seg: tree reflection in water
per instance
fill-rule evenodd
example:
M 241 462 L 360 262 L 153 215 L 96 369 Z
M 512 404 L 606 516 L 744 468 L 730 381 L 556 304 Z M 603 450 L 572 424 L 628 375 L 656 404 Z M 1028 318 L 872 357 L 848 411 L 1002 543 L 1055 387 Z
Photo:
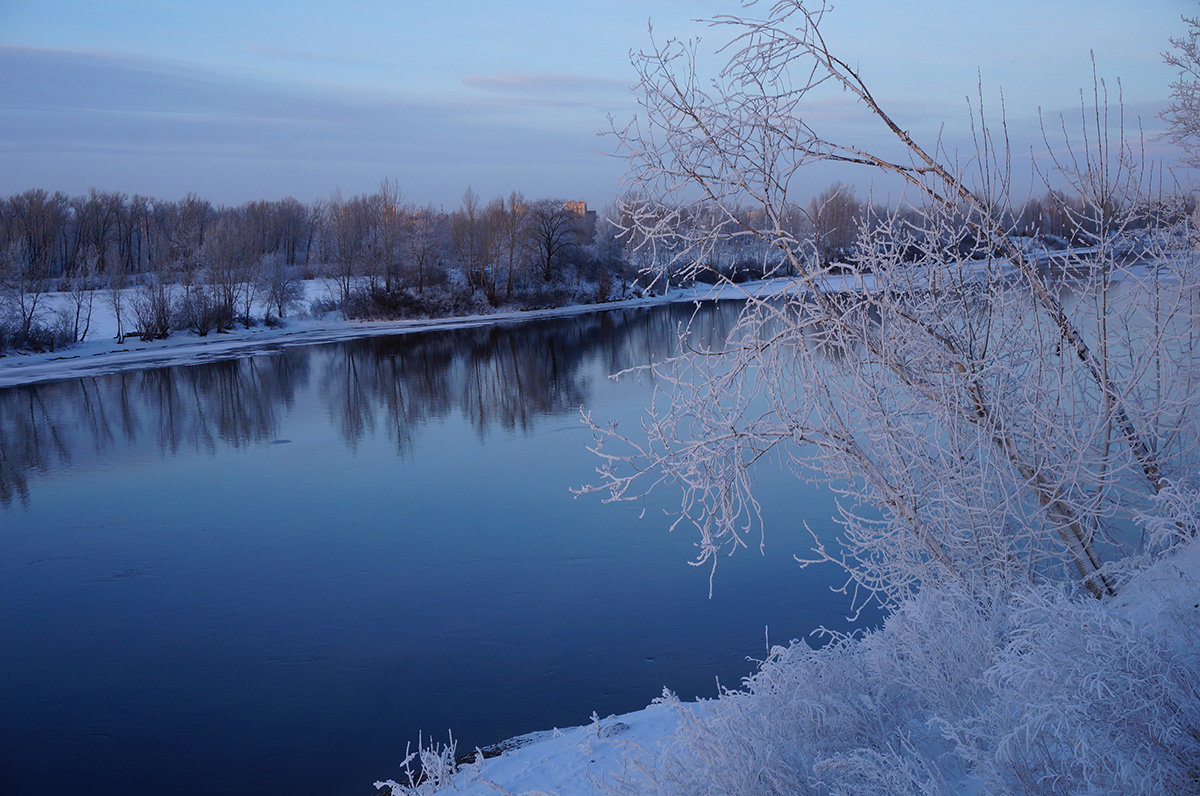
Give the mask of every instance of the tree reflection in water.
M 221 449 L 268 443 L 278 438 L 282 419 L 310 392 L 323 404 L 334 427 L 352 450 L 366 437 L 385 430 L 401 455 L 409 449 L 423 424 L 455 412 L 468 420 L 481 438 L 493 430 L 528 432 L 538 417 L 575 412 L 587 402 L 595 378 L 655 361 L 673 353 L 678 325 L 692 321 L 698 345 L 712 346 L 723 339 L 739 315 L 737 302 L 695 308 L 686 305 L 589 313 L 568 318 L 367 339 L 336 344 L 284 349 L 280 352 L 195 366 L 162 368 L 0 390 L 0 504 L 29 501 L 30 478 L 54 470 L 119 459 L 137 450 L 156 449 L 163 457 L 185 451 L 214 453 Z

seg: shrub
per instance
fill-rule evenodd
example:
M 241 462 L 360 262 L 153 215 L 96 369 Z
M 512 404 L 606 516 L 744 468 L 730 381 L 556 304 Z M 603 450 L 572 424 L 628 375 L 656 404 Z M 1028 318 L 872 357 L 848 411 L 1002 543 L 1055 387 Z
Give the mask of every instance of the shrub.
M 482 291 L 450 290 L 443 288 L 428 288 L 419 293 L 409 289 L 386 291 L 363 289 L 352 291 L 348 299 L 341 308 L 349 319 L 390 320 L 412 318 L 463 316 L 490 312 L 492 308 Z
M 38 321 L 31 323 L 27 331 L 22 331 L 22 324 L 6 318 L 0 320 L 0 355 L 15 352 L 39 353 L 52 352 L 71 345 L 75 342 L 72 330 L 63 318 L 59 318 L 53 323 Z

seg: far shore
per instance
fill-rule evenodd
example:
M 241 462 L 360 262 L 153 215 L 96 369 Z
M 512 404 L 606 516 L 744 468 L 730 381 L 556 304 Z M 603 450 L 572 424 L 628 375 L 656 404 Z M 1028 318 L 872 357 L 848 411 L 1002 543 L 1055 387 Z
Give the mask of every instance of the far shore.
M 0 355 L 0 388 L 85 377 L 93 377 L 134 370 L 201 363 L 276 351 L 287 347 L 328 343 L 371 337 L 429 332 L 573 316 L 587 313 L 686 302 L 745 297 L 750 293 L 775 292 L 792 279 L 719 286 L 702 285 L 669 291 L 668 294 L 592 304 L 580 304 L 537 310 L 501 310 L 490 314 L 382 321 L 354 321 L 330 317 L 322 318 L 301 317 L 287 320 L 285 326 L 273 328 L 260 326 L 204 336 L 179 332 L 163 340 L 145 341 L 131 337 L 117 344 L 110 329 L 99 328 L 82 343 L 51 353 Z

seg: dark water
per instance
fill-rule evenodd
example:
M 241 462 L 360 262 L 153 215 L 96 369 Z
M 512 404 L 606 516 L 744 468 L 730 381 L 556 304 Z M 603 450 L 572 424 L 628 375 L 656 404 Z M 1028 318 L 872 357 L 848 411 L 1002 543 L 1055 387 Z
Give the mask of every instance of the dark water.
M 451 727 L 463 750 L 536 729 L 585 723 L 591 715 L 637 710 L 668 686 L 683 697 L 712 696 L 719 681 L 734 686 L 763 652 L 765 625 L 773 643 L 805 635 L 819 625 L 845 628 L 846 600 L 828 589 L 840 580 L 834 570 L 799 570 L 790 557 L 806 548 L 801 522 L 830 529 L 831 497 L 768 470 L 759 477 L 770 531 L 765 558 L 752 549 L 722 562 L 709 600 L 707 570 L 689 567 L 693 539 L 667 533 L 662 510 L 678 497 L 665 492 L 639 520 L 640 505 L 603 505 L 596 496 L 574 499 L 568 489 L 590 480 L 594 465 L 579 405 L 633 429 L 653 387 L 648 381 L 609 382 L 608 373 L 666 355 L 690 307 L 599 313 L 564 320 L 288 349 L 278 354 L 0 391 L 0 793 L 372 793 L 371 781 L 396 776 L 405 745 L 421 731 L 442 739 Z M 704 309 L 699 327 L 718 338 L 738 313 L 736 304 Z

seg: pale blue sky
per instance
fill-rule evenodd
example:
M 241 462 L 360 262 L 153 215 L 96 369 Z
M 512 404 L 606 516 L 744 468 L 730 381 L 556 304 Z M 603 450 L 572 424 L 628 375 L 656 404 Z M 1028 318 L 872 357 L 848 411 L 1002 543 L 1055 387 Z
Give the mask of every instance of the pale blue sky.
M 347 194 L 373 190 L 384 177 L 395 178 L 411 200 L 455 205 L 468 183 L 485 198 L 516 189 L 531 195 L 577 197 L 601 206 L 615 195 L 621 164 L 601 154 L 612 145 L 597 136 L 610 112 L 623 119 L 634 112 L 628 50 L 646 45 L 649 18 L 659 36 L 700 34 L 705 45 L 716 45 L 719 36 L 689 20 L 738 7 L 738 0 L 588 0 L 484 2 L 480 0 L 299 2 L 210 0 L 202 3 L 41 0 L 0 0 L 0 195 L 36 186 L 78 193 L 91 187 L 174 198 L 192 190 L 223 204 L 292 195 L 307 201 L 339 188 Z M 1094 50 L 1100 75 L 1121 78 L 1127 110 L 1153 130 L 1172 75 L 1158 55 L 1181 29 L 1178 16 L 1200 10 L 1193 0 L 1011 0 L 983 3 L 960 0 L 843 0 L 826 31 L 831 43 L 864 74 L 906 127 L 931 134 L 945 120 L 947 140 L 959 140 L 965 125 L 965 95 L 974 93 L 980 69 L 991 100 L 1002 86 L 1017 148 L 1033 142 L 1037 106 L 1053 113 L 1078 107 L 1078 88 L 1090 81 L 1089 50 Z M 813 193 L 824 187 L 818 171 Z

